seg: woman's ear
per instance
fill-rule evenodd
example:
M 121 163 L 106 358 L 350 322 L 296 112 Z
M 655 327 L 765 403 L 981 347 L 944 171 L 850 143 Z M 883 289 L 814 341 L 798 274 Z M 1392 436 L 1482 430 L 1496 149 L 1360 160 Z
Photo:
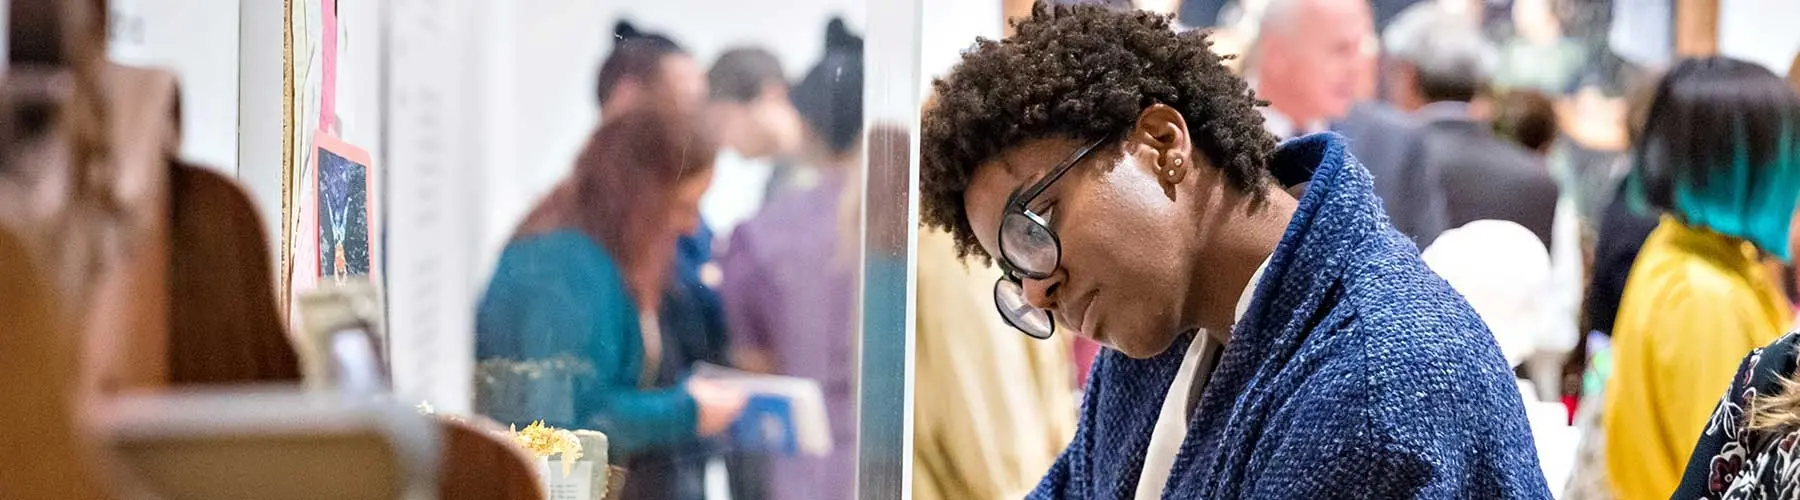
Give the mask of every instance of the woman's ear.
M 1189 169 L 1193 168 L 1193 161 L 1190 157 L 1191 145 L 1187 126 L 1183 117 L 1173 108 L 1163 104 L 1153 104 L 1141 113 L 1134 129 L 1128 136 L 1130 142 L 1134 142 L 1148 153 L 1152 161 L 1148 162 L 1154 173 L 1166 188 L 1170 188 L 1186 179 Z

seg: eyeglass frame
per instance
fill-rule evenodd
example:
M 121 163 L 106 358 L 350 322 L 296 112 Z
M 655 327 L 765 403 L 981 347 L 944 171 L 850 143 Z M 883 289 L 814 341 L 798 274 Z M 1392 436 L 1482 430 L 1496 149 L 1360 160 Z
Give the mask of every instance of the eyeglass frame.
M 1000 224 L 996 229 L 998 256 L 996 260 L 1002 272 L 994 284 L 995 308 L 1008 325 L 1035 339 L 1044 340 L 1053 337 L 1056 323 L 1054 315 L 1051 311 L 1030 306 L 1024 298 L 1023 279 L 1045 279 L 1053 274 L 1055 268 L 1060 266 L 1061 252 L 1060 236 L 1044 218 L 1029 208 L 1029 204 L 1102 145 L 1110 141 L 1110 137 L 1097 140 L 1077 150 L 1050 170 L 1031 186 L 1013 196 L 1002 215 Z M 1033 273 L 1022 269 L 1013 263 L 1006 250 L 1006 221 L 1015 212 L 1043 229 L 1050 238 L 1055 257 L 1049 272 Z M 1017 325 L 998 300 L 1000 287 L 1008 283 L 1018 288 L 1021 304 L 1044 313 L 1050 330 L 1040 337 Z

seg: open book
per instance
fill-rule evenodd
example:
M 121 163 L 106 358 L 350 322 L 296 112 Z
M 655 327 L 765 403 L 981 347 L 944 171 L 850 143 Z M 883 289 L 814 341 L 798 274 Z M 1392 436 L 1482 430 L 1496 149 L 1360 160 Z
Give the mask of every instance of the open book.
M 833 445 L 821 389 L 816 381 L 803 378 L 752 373 L 705 363 L 696 363 L 693 377 L 735 387 L 748 393 L 749 397 L 743 412 L 727 433 L 737 449 L 786 455 L 802 455 L 823 456 L 831 451 Z

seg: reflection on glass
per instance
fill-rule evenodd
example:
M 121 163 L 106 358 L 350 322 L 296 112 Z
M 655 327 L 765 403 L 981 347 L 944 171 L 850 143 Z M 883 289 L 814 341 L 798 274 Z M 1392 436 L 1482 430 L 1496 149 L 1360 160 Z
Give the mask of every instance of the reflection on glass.
M 843 499 L 855 494 L 856 280 L 861 248 L 858 244 L 863 123 L 862 39 L 835 3 L 819 5 L 819 22 L 742 24 L 731 6 L 707 6 L 668 22 L 667 5 L 647 2 L 621 9 L 592 88 L 600 117 L 566 175 L 554 181 L 505 241 L 476 311 L 476 410 L 503 423 L 522 426 L 540 420 L 552 426 L 606 432 L 612 465 L 626 468 L 623 499 Z M 805 67 L 793 83 L 784 68 Z M 724 36 L 716 31 L 726 27 L 749 38 Z M 526 126 L 555 128 L 548 120 Z
M 849 498 L 854 476 L 855 419 L 853 414 L 855 342 L 855 276 L 859 247 L 855 239 L 857 206 L 848 194 L 859 187 L 857 172 L 862 142 L 863 40 L 850 32 L 841 19 L 832 21 L 826 30 L 825 54 L 793 88 L 792 100 L 804 126 L 795 162 L 768 204 L 735 231 L 721 260 L 725 298 L 733 343 L 743 368 L 816 380 L 823 392 L 834 449 L 828 456 L 773 457 L 769 462 L 769 498 Z

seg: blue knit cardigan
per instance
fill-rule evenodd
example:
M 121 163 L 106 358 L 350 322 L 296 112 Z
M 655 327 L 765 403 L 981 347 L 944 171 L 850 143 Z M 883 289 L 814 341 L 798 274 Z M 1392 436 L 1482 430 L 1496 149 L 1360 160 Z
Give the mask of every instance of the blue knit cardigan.
M 1292 498 L 1550 498 L 1514 377 L 1487 328 L 1464 300 L 1421 262 L 1416 245 L 1391 227 L 1373 191 L 1370 174 L 1346 152 L 1346 140 L 1334 134 L 1319 134 L 1286 142 L 1271 158 L 1271 170 L 1314 169 L 1312 179 L 1188 425 L 1163 499 Z M 1093 365 L 1075 439 L 1029 498 L 1132 499 L 1155 421 L 1191 336 L 1184 336 L 1159 357 L 1136 361 L 1108 348 Z

